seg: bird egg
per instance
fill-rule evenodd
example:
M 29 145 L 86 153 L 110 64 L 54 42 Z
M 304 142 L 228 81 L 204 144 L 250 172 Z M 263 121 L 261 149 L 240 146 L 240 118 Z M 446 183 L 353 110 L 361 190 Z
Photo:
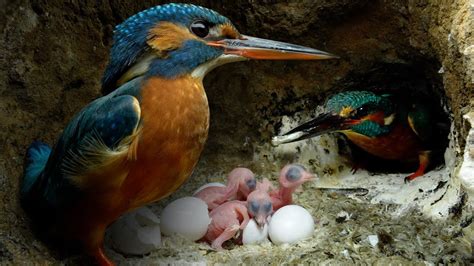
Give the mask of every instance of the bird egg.
M 268 240 L 268 224 L 266 223 L 263 228 L 260 228 L 257 224 L 254 219 L 251 219 L 245 228 L 244 228 L 242 236 L 242 241 L 244 245 L 252 244 L 256 244 L 269 241 Z
M 112 224 L 109 230 L 113 248 L 122 254 L 141 255 L 149 253 L 154 250 L 159 248 L 161 244 L 161 235 L 160 231 L 159 220 L 153 212 L 145 207 L 141 208 L 126 214 L 119 218 L 116 222 Z
M 161 216 L 161 230 L 164 235 L 168 235 L 178 234 L 189 240 L 194 241 L 198 240 L 203 237 L 206 233 L 211 220 L 210 219 L 208 211 L 208 207 L 206 203 L 200 199 L 193 197 L 183 197 L 172 202 L 163 209 Z
M 277 210 L 271 218 L 269 226 L 269 235 L 272 242 L 276 244 L 282 244 L 286 243 L 291 244 L 310 237 L 313 233 L 314 229 L 314 220 L 310 213 L 303 207 L 296 205 L 288 205 Z

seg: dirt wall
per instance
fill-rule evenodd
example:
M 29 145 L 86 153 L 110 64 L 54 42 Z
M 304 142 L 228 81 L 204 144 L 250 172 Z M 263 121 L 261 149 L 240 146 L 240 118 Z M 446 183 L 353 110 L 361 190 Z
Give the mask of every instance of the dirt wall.
M 333 90 L 338 90 L 350 76 L 366 72 L 383 63 L 417 64 L 427 76 L 441 82 L 460 137 L 465 137 L 466 132 L 461 117 L 473 105 L 472 100 L 474 95 L 473 0 L 442 1 L 381 0 L 335 1 L 261 1 L 235 0 L 231 1 L 183 1 L 207 6 L 229 17 L 242 33 L 305 45 L 340 55 L 341 60 L 318 62 L 246 62 L 223 66 L 210 74 L 205 80 L 211 111 L 211 125 L 209 138 L 204 155 L 211 161 L 230 153 L 239 153 L 243 157 L 251 157 L 252 151 L 245 144 L 268 142 L 279 122 L 281 116 L 308 109 L 317 104 Z M 51 262 L 50 252 L 30 234 L 25 216 L 18 203 L 18 187 L 26 148 L 36 138 L 52 144 L 71 117 L 86 104 L 100 95 L 100 79 L 107 62 L 113 27 L 134 13 L 167 1 L 74 1 L 18 0 L 0 2 L 0 127 L 0 262 L 18 263 L 34 260 L 38 262 Z

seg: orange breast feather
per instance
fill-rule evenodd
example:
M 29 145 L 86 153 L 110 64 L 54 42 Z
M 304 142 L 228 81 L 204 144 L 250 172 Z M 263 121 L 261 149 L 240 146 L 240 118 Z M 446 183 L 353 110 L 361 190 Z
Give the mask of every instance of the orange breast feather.
M 206 95 L 201 81 L 188 76 L 171 80 L 152 78 L 143 86 L 141 103 L 142 125 L 141 135 L 137 147 L 137 158 L 132 164 L 128 175 L 122 186 L 122 192 L 130 203 L 130 207 L 135 207 L 158 200 L 174 192 L 191 174 L 198 160 L 207 137 L 209 124 L 209 109 Z
M 384 159 L 395 160 L 409 160 L 418 157 L 418 152 L 422 150 L 421 142 L 414 132 L 409 127 L 401 125 L 397 125 L 389 134 L 377 137 L 368 137 L 364 135 L 350 131 L 343 131 L 344 134 L 355 144 L 369 153 Z

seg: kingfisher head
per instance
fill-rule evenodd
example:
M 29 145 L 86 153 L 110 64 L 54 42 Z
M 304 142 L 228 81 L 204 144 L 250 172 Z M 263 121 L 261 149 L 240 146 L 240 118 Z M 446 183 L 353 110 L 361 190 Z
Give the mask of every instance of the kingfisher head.
M 325 108 L 325 112 L 317 117 L 292 129 L 283 135 L 274 137 L 272 143 L 275 145 L 297 141 L 321 135 L 325 133 L 338 131 L 344 133 L 353 132 L 370 137 L 376 137 L 388 133 L 395 118 L 395 106 L 391 100 L 391 96 L 387 94 L 380 95 L 367 91 L 347 91 L 332 96 L 327 102 Z
M 212 10 L 198 6 L 187 4 L 172 4 L 152 7 L 131 17 L 116 27 L 109 62 L 102 81 L 102 88 L 104 93 L 111 92 L 123 84 L 139 76 L 157 76 L 169 79 L 173 79 L 183 75 L 190 74 L 197 78 L 201 78 L 212 69 L 222 64 L 249 59 L 267 59 L 280 60 L 287 59 L 310 60 L 335 58 L 331 54 L 321 51 L 301 46 L 241 35 L 229 19 Z

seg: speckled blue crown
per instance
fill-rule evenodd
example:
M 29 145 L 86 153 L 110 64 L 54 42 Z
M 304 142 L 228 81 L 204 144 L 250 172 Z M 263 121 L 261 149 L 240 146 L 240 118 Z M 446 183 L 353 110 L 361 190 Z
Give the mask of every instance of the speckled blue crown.
M 346 92 L 338 93 L 330 98 L 327 103 L 327 110 L 335 113 L 339 113 L 343 107 L 352 106 L 350 107 L 356 108 L 364 104 L 372 101 L 375 105 L 379 105 L 383 98 L 379 96 L 372 92 L 366 91 L 348 91 Z
M 188 4 L 181 4 L 172 3 L 164 5 L 156 6 L 140 12 L 130 17 L 122 23 L 116 26 L 114 33 L 113 44 L 110 55 L 109 63 L 102 80 L 102 88 L 106 91 L 112 91 L 115 87 L 116 82 L 124 72 L 128 68 L 147 50 L 147 39 L 149 30 L 160 21 L 165 21 L 180 24 L 187 27 L 193 22 L 197 20 L 205 20 L 212 24 L 216 24 L 231 23 L 229 19 L 212 10 L 199 6 Z

